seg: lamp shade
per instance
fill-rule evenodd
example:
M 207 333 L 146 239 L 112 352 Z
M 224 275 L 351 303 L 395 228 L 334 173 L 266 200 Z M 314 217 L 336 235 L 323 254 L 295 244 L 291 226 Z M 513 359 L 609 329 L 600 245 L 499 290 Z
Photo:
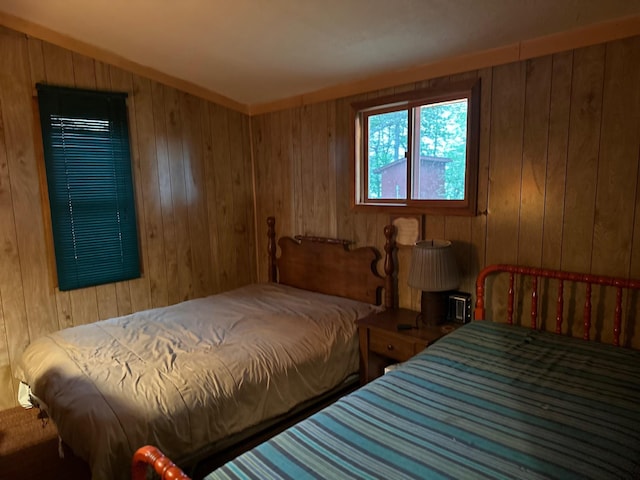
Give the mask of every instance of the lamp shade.
M 427 292 L 439 292 L 452 290 L 458 287 L 460 279 L 458 270 L 451 242 L 447 240 L 439 240 L 436 239 L 417 242 L 414 247 L 408 280 L 408 285 L 419 290 Z

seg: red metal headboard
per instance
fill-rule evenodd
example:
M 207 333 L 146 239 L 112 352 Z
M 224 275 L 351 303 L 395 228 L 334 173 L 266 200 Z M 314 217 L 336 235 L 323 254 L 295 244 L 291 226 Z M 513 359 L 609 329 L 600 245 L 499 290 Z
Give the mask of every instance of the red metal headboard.
M 509 273 L 509 285 L 507 295 L 507 323 L 513 324 L 514 298 L 514 275 L 528 276 L 532 277 L 531 292 L 531 328 L 537 329 L 538 323 L 538 278 L 550 278 L 558 280 L 556 307 L 555 328 L 556 333 L 561 333 L 563 321 L 564 301 L 564 281 L 583 283 L 586 284 L 583 318 L 584 322 L 583 339 L 589 340 L 590 336 L 592 312 L 591 297 L 592 285 L 610 286 L 616 288 L 616 295 L 613 328 L 613 344 L 617 346 L 620 344 L 620 334 L 622 314 L 622 289 L 633 289 L 640 290 L 640 281 L 636 280 L 555 270 L 504 264 L 486 266 L 478 275 L 476 283 L 476 297 L 475 320 L 485 320 L 485 280 L 490 274 L 504 272 Z

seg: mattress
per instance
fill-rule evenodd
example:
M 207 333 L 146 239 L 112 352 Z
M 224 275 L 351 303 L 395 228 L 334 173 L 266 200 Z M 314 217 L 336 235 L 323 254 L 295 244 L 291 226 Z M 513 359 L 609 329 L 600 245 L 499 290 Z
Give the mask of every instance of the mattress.
M 29 385 L 34 395 L 56 424 L 62 438 L 76 454 L 88 461 L 94 479 L 130 479 L 130 460 L 135 450 L 146 444 L 157 445 L 175 459 L 180 459 L 221 439 L 288 411 L 298 404 L 331 389 L 358 370 L 358 349 L 355 320 L 377 310 L 375 306 L 343 298 L 324 295 L 277 284 L 255 284 L 217 295 L 59 331 L 37 339 L 25 351 L 19 364 L 18 379 Z
M 401 366 L 208 475 L 207 480 L 234 479 L 343 479 L 348 478 L 391 479 L 425 478 L 434 479 L 640 479 L 640 352 L 485 321 L 472 323 L 460 328 Z

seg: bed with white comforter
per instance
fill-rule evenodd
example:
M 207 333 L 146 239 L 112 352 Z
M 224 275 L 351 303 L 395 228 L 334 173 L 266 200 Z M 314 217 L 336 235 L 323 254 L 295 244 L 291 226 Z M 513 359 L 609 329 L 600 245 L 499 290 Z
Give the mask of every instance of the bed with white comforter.
M 94 479 L 115 480 L 129 478 L 131 456 L 141 445 L 154 444 L 176 460 L 199 451 L 231 435 L 288 411 L 297 405 L 335 387 L 358 370 L 358 345 L 355 321 L 380 308 L 370 304 L 270 283 L 249 285 L 229 292 L 55 332 L 34 341 L 24 352 L 17 375 L 31 390 L 33 403 L 46 410 L 55 423 L 64 442 L 90 465 Z

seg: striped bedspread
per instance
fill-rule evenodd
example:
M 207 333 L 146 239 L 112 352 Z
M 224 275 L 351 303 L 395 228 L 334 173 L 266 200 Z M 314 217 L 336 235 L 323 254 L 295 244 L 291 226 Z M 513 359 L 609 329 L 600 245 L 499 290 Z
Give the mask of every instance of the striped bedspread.
M 441 479 L 623 479 L 640 478 L 640 352 L 488 322 L 474 322 L 456 330 L 405 364 L 206 476 L 208 480 L 220 479 L 321 478 L 405 479 L 416 478 Z

